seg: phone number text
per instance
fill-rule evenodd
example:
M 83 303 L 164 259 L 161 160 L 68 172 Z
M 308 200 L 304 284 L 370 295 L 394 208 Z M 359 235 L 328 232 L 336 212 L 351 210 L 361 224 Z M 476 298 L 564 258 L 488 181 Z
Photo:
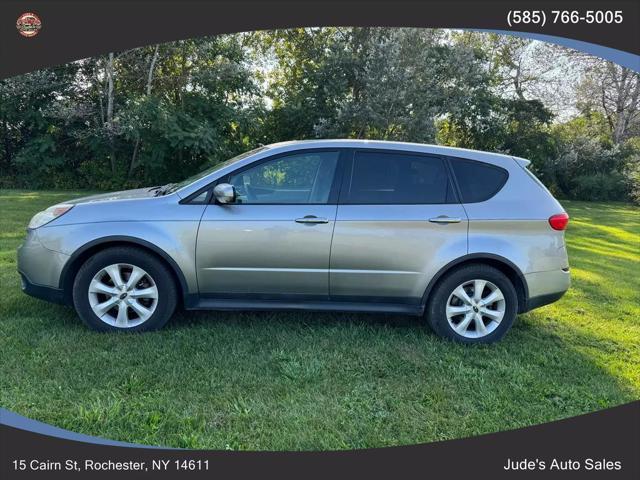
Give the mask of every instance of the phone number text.
M 533 24 L 544 27 L 549 20 L 554 24 L 577 24 L 581 23 L 590 24 L 619 24 L 623 23 L 623 14 L 622 10 L 589 10 L 585 11 L 571 10 L 553 10 L 549 11 L 539 10 L 510 10 L 507 15 L 507 22 L 509 26 Z

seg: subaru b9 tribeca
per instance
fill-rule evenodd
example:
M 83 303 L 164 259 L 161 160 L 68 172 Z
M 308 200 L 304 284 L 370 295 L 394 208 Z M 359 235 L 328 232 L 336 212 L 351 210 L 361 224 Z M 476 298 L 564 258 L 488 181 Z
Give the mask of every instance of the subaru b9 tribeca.
M 569 215 L 527 168 L 529 161 L 500 154 L 409 143 L 347 140 L 324 140 L 274 144 L 245 153 L 178 184 L 91 196 L 56 205 L 33 216 L 18 252 L 18 268 L 26 294 L 74 306 L 82 320 L 92 329 L 140 331 L 162 328 L 178 306 L 188 309 L 248 310 L 265 309 L 381 312 L 422 316 L 438 335 L 465 343 L 488 343 L 502 338 L 518 314 L 558 300 L 571 285 L 564 233 Z

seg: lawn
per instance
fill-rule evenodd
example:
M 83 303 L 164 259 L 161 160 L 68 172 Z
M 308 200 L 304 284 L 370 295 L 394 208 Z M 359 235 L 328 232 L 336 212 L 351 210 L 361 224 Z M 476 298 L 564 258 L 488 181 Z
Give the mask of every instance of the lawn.
M 410 444 L 476 435 L 551 421 L 640 399 L 640 214 L 637 208 L 621 204 L 563 202 L 572 218 L 567 235 L 573 278 L 573 288 L 557 303 L 521 316 L 502 342 L 492 346 L 466 347 L 438 340 L 419 319 L 398 316 L 320 313 L 229 313 L 207 312 L 177 314 L 163 331 L 147 334 L 99 334 L 87 331 L 70 308 L 48 304 L 21 294 L 14 253 L 34 212 L 78 193 L 0 191 L 0 281 L 2 285 L 0 312 L 0 406 L 29 417 L 78 432 L 129 442 L 189 448 L 278 450 L 343 449 Z

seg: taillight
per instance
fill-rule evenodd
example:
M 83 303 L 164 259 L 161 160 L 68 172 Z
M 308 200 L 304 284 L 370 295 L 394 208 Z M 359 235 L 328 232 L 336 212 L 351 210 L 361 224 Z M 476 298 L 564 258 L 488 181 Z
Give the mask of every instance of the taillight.
M 569 221 L 569 215 L 565 212 L 558 214 L 554 215 L 549 218 L 548 221 L 551 227 L 555 230 L 561 231 L 566 229 Z

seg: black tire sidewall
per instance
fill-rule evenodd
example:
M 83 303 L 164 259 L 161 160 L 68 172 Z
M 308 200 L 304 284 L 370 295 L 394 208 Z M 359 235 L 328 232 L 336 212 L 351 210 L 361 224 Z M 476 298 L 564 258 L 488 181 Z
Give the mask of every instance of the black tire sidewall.
M 427 310 L 427 321 L 437 335 L 458 342 L 468 344 L 483 344 L 496 342 L 504 336 L 514 323 L 518 309 L 518 300 L 516 291 L 512 283 L 507 276 L 497 269 L 487 265 L 465 265 L 446 275 L 437 285 L 431 295 Z M 502 292 L 505 299 L 505 314 L 499 326 L 487 336 L 479 338 L 470 338 L 464 337 L 455 332 L 448 322 L 446 315 L 446 303 L 453 290 L 463 283 L 475 279 L 487 280 L 496 285 Z
M 135 332 L 156 330 L 165 325 L 175 310 L 177 299 L 177 290 L 170 271 L 162 262 L 154 256 L 142 250 L 128 247 L 116 247 L 98 252 L 87 260 L 78 271 L 73 286 L 73 303 L 78 314 L 85 324 L 94 330 L 107 331 Z M 89 285 L 96 273 L 105 267 L 117 263 L 124 263 L 133 265 L 143 269 L 152 277 L 158 289 L 158 303 L 154 312 L 148 320 L 138 326 L 129 328 L 120 328 L 109 325 L 96 316 L 89 303 L 88 292 Z

